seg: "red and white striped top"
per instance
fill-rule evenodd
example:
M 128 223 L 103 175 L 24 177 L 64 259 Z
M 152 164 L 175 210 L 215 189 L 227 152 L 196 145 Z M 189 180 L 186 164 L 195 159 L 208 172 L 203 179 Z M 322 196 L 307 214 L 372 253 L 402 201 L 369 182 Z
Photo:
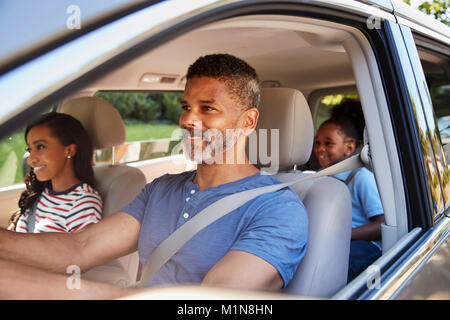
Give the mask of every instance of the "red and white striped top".
M 101 220 L 101 216 L 103 204 L 101 197 L 98 192 L 91 187 L 87 183 L 82 183 L 62 192 L 53 192 L 47 188 L 42 193 L 36 207 L 34 229 L 29 231 L 29 219 L 34 219 L 31 210 L 29 210 L 19 218 L 16 227 L 16 232 L 30 233 L 53 232 L 60 232 L 73 233 L 91 223 L 96 223 Z

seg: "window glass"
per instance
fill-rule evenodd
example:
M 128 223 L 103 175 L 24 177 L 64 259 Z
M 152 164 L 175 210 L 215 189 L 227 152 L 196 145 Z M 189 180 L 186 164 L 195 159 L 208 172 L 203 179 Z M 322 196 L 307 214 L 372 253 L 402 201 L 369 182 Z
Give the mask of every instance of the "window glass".
M 430 94 L 433 106 L 437 119 L 438 126 L 443 145 L 450 143 L 450 84 L 445 85 L 434 85 L 429 86 Z
M 107 99 L 118 111 L 124 120 L 126 131 L 126 145 L 96 151 L 94 159 L 95 163 L 111 163 L 114 156 L 114 163 L 125 163 L 168 156 L 172 155 L 172 151 L 179 142 L 179 136 L 175 130 L 179 128 L 178 123 L 182 110 L 179 102 L 182 96 L 182 92 L 98 92 L 94 95 Z M 24 128 L 0 141 L 0 188 L 22 183 L 27 168 L 26 163 L 26 143 L 24 137 Z
M 124 121 L 126 129 L 126 143 L 120 146 L 96 151 L 95 158 L 95 163 L 126 163 L 169 156 L 172 155 L 172 150 L 179 142 L 178 125 L 178 121 L 182 111 L 180 101 L 182 94 L 181 92 L 108 92 L 103 91 L 95 93 L 95 96 L 102 97 L 111 103 L 118 111 Z
M 23 183 L 24 171 L 27 168 L 24 166 L 25 160 L 24 154 L 26 153 L 26 143 L 24 139 L 24 129 L 11 135 L 0 141 L 0 187 L 6 187 L 11 185 Z
M 438 186 L 441 186 L 442 195 L 444 206 L 437 205 L 435 209 L 438 214 L 433 218 L 438 219 L 442 214 L 443 210 L 449 206 L 450 186 L 449 180 L 450 174 L 448 167 L 450 155 L 450 98 L 450 60 L 448 54 L 448 49 L 434 50 L 439 47 L 439 44 L 415 35 L 414 39 L 418 50 L 418 56 L 423 69 L 424 79 L 421 88 L 424 96 L 428 94 L 428 103 L 423 104 L 425 113 L 429 115 L 427 121 L 432 149 L 429 155 L 434 154 L 437 169 L 432 173 L 432 187 L 437 190 Z
M 314 120 L 314 127 L 316 131 L 323 122 L 330 118 L 332 108 L 336 105 L 340 103 L 344 98 L 352 98 L 357 99 L 359 98 L 358 94 L 338 94 L 334 95 L 328 95 L 323 98 L 320 102 L 318 107 L 316 116 Z
M 433 136 L 434 145 L 433 146 L 436 150 L 436 151 L 441 178 L 436 175 L 433 178 L 433 183 L 437 186 L 439 183 L 439 178 L 446 209 L 449 205 L 450 187 L 450 172 L 448 166 L 450 163 L 450 83 L 449 85 L 450 79 L 447 79 L 446 84 L 434 84 L 432 80 L 427 79 L 428 81 L 428 87 L 437 126 Z M 436 141 L 439 141 L 439 136 L 442 143 L 442 149 L 438 149 Z M 444 162 L 439 160 L 441 159 L 446 161 Z

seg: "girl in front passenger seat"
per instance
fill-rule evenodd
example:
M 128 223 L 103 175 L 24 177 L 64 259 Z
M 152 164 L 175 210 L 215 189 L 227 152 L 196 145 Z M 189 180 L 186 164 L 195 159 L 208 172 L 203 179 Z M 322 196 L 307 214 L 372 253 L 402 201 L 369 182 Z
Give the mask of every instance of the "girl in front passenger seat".
M 373 173 L 365 168 L 358 169 L 337 174 L 334 177 L 346 183 L 350 191 L 352 202 L 352 228 L 348 280 L 352 280 L 378 258 L 381 254 L 381 248 L 379 244 L 381 237 L 381 225 L 384 221 L 384 213 Z M 314 152 L 321 167 L 327 167 L 351 156 L 355 150 L 362 143 L 364 124 L 364 119 L 359 101 L 354 99 L 345 99 L 333 109 L 331 118 L 323 123 L 317 131 L 314 144 Z
M 27 162 L 31 168 L 25 179 L 26 190 L 22 192 L 19 202 L 19 210 L 11 217 L 8 230 L 27 233 L 54 232 L 75 233 L 91 223 L 100 222 L 103 203 L 99 193 L 93 188 L 94 182 L 94 175 L 92 167 L 93 148 L 89 137 L 81 123 L 70 115 L 52 112 L 44 115 L 25 129 L 25 137 L 29 154 Z

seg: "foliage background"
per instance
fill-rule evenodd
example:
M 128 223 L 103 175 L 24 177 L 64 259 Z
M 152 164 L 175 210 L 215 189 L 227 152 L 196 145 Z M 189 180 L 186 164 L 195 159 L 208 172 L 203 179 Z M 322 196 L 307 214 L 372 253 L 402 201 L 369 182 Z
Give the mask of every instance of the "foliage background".
M 177 124 L 182 111 L 180 101 L 182 93 L 174 92 L 161 93 L 145 92 L 106 92 L 100 91 L 95 94 L 95 96 L 102 97 L 111 103 L 118 111 L 124 120 L 129 123 L 137 122 L 146 123 L 154 121 Z
M 432 1 L 425 1 L 418 5 L 417 9 L 427 14 L 431 15 L 438 20 L 447 25 L 450 25 L 450 0 L 434 0 Z M 410 0 L 403 0 L 406 4 L 413 5 Z

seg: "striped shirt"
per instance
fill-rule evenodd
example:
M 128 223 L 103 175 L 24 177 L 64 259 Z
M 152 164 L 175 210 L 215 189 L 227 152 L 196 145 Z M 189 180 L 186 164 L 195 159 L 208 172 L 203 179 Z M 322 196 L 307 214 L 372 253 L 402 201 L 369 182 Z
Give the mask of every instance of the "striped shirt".
M 16 232 L 30 233 L 53 232 L 60 232 L 73 233 L 91 223 L 97 223 L 101 218 L 103 203 L 101 197 L 97 191 L 85 183 L 80 183 L 63 192 L 54 192 L 47 187 L 42 193 L 37 204 L 34 214 L 31 209 L 27 210 L 18 220 L 16 228 Z M 34 218 L 34 229 L 32 221 L 29 220 Z M 33 231 L 28 229 L 33 228 Z

